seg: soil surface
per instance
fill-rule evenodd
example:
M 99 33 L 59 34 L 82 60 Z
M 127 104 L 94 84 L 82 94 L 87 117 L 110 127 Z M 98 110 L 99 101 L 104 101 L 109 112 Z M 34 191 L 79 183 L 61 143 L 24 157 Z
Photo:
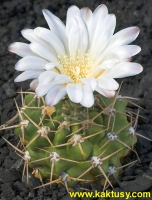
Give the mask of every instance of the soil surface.
M 132 26 L 137 26 L 141 29 L 140 34 L 134 43 L 140 46 L 142 50 L 138 55 L 133 58 L 133 62 L 139 63 L 144 67 L 144 71 L 140 74 L 136 76 L 123 79 L 123 85 L 120 93 L 121 95 L 134 97 L 140 99 L 134 103 L 136 103 L 145 109 L 140 111 L 140 115 L 143 116 L 139 118 L 136 132 L 152 140 L 152 26 L 152 0 L 84 0 L 13 0 L 0 0 L 0 124 L 3 124 L 10 119 L 16 114 L 16 108 L 14 102 L 14 97 L 20 105 L 20 95 L 16 93 L 21 88 L 26 91 L 29 87 L 29 83 L 28 81 L 21 83 L 14 83 L 14 79 L 19 73 L 15 71 L 14 66 L 15 64 L 20 58 L 14 54 L 8 52 L 8 46 L 13 42 L 27 42 L 22 36 L 20 32 L 22 29 L 29 28 L 34 28 L 38 26 L 49 28 L 42 14 L 42 9 L 47 8 L 65 22 L 67 9 L 72 5 L 76 5 L 80 8 L 87 6 L 93 10 L 102 3 L 106 4 L 110 13 L 115 14 L 117 19 L 116 32 L 124 28 Z M 23 164 L 19 165 L 21 160 L 14 151 L 12 147 L 5 142 L 2 138 L 3 135 L 8 140 L 16 146 L 18 142 L 18 138 L 13 134 L 13 130 L 0 131 L 0 200 L 66 200 L 71 199 L 62 185 L 54 185 L 51 187 L 41 188 L 36 190 L 32 190 L 26 186 L 26 181 L 21 181 L 23 166 Z M 129 168 L 125 169 L 120 179 L 121 187 L 118 185 L 115 186 L 115 191 L 148 191 L 152 193 L 152 144 L 151 142 L 140 137 L 138 137 L 138 142 L 135 147 L 141 161 Z M 39 181 L 31 176 L 30 181 L 30 186 L 33 187 L 40 185 Z M 88 186 L 90 190 L 94 191 L 95 190 L 102 191 L 102 188 L 98 185 L 92 184 Z M 128 162 L 137 159 L 132 153 L 125 161 Z M 130 105 L 134 112 L 138 112 L 136 106 Z M 92 198 L 83 198 L 87 200 Z M 139 199 L 137 198 L 129 198 L 132 199 Z M 75 188 L 78 190 L 81 188 Z

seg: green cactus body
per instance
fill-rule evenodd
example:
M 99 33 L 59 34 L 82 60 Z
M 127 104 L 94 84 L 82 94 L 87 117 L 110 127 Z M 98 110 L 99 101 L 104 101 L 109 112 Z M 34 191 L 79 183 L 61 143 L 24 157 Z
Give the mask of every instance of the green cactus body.
M 129 134 L 129 129 L 131 125 L 126 118 L 132 117 L 126 115 L 126 110 L 127 102 L 116 98 L 108 99 L 99 95 L 96 96 L 96 100 L 94 106 L 90 108 L 84 108 L 79 104 L 75 104 L 66 98 L 59 102 L 56 106 L 52 107 L 46 106 L 43 98 L 37 98 L 32 94 L 27 94 L 25 98 L 25 105 L 20 112 L 20 127 L 15 129 L 15 133 L 19 135 L 24 146 L 24 152 L 26 151 L 29 156 L 28 163 L 29 167 L 34 169 L 34 175 L 39 178 L 48 179 L 52 182 L 62 182 L 70 187 L 74 187 L 79 182 L 83 182 L 87 181 L 90 182 L 94 181 L 104 185 L 107 180 L 111 181 L 114 179 L 109 175 L 114 172 L 117 177 L 119 173 L 119 170 L 113 170 L 121 167 L 121 158 L 125 157 L 133 146 L 131 134 Z M 136 143 L 136 137 L 134 137 L 134 143 Z

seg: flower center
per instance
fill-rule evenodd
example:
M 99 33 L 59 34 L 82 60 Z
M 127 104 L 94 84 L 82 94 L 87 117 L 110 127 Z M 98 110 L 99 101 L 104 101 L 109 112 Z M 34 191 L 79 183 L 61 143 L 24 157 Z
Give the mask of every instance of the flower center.
M 62 66 L 64 70 L 64 74 L 65 74 L 70 77 L 73 81 L 75 83 L 82 83 L 81 80 L 81 78 L 85 78 L 90 76 L 88 75 L 91 75 L 92 70 L 93 66 L 93 63 L 88 53 L 87 53 L 82 57 L 76 56 L 73 58 L 66 56 L 65 55 L 64 60 L 60 61 L 60 63 Z

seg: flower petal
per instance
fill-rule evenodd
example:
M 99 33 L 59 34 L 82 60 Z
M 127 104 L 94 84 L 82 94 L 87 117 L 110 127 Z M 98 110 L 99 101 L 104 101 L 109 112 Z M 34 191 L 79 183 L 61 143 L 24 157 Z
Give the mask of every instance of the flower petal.
M 14 79 L 14 82 L 19 82 L 24 81 L 30 79 L 37 78 L 43 71 L 29 70 L 27 71 L 26 71 L 22 73 Z
M 59 74 L 59 75 L 55 77 L 54 82 L 57 84 L 62 84 L 72 82 L 71 78 L 70 78 L 64 74 Z
M 110 53 L 105 56 L 106 57 L 101 58 L 100 63 L 102 63 L 102 64 L 98 66 L 105 66 L 105 69 L 109 69 L 114 67 L 114 66 L 120 62 L 120 60 L 116 54 L 114 53 Z
M 40 97 L 45 95 L 56 86 L 56 83 L 52 82 L 53 83 L 49 83 L 45 85 L 43 84 L 44 85 L 39 84 L 36 89 L 35 91 L 37 96 Z
M 141 48 L 139 46 L 135 45 L 123 45 L 125 46 L 121 46 L 113 49 L 111 52 L 113 52 L 117 55 L 119 59 L 124 59 L 129 58 L 135 55 L 141 51 Z
M 57 55 L 55 50 L 51 45 L 35 35 L 34 32 L 34 30 L 32 29 L 23 29 L 21 32 L 21 33 L 23 36 L 25 38 L 31 42 L 37 43 L 41 45 L 50 51 L 55 55 Z
M 86 107 L 90 108 L 89 107 L 93 106 L 94 102 L 94 98 L 92 90 L 86 85 L 84 85 L 83 88 L 83 94 L 82 101 L 80 103 L 82 106 Z
M 48 10 L 46 9 L 41 10 L 43 11 L 43 14 L 46 20 L 51 31 L 57 35 L 61 40 L 64 45 L 66 51 L 68 54 L 67 38 L 66 33 L 66 29 L 64 23 L 57 17 Z
M 97 82 L 95 78 L 91 77 L 92 78 L 81 78 L 81 81 L 86 85 L 93 91 L 94 91 L 97 86 Z
M 63 60 L 65 53 L 66 55 L 65 51 L 64 46 L 60 39 L 52 32 L 49 30 L 45 28 L 38 27 L 34 29 L 34 33 L 47 42 L 51 44 L 51 46 L 53 46 L 56 51 L 59 56 L 60 54 L 60 56 Z
M 117 90 L 119 86 L 119 85 L 109 74 L 106 76 L 101 75 L 97 80 L 98 80 L 98 86 L 101 88 L 108 90 Z
M 27 56 L 23 58 L 18 61 L 15 66 L 15 69 L 19 71 L 34 70 L 40 70 L 45 69 L 45 66 L 47 62 L 43 59 L 38 57 L 32 56 Z
M 69 32 L 69 39 L 68 37 L 69 43 L 69 50 L 71 58 L 74 59 L 77 54 L 78 47 L 79 43 L 80 36 L 80 32 L 78 26 L 78 24 L 75 18 L 73 21 L 73 24 Z
M 130 28 L 126 28 L 120 31 L 113 35 L 107 48 L 109 49 L 113 49 L 112 48 L 120 46 L 129 44 L 134 41 L 137 37 L 139 33 L 140 29 L 137 27 L 128 27 Z
M 92 76 L 95 78 L 97 78 L 101 76 L 105 70 L 106 69 L 108 68 L 106 66 L 101 64 L 102 65 L 99 65 L 95 66 L 92 70 Z
M 66 89 L 68 95 L 70 99 L 70 100 L 76 103 L 80 103 L 82 100 L 83 92 L 82 85 L 80 84 L 67 84 Z
M 113 68 L 110 69 L 105 71 L 103 74 L 104 75 L 106 75 L 107 73 L 107 75 L 112 77 L 115 78 L 121 78 L 131 76 L 138 74 L 143 71 L 143 67 L 139 64 L 138 63 L 126 62 L 122 62 L 120 63 Z
M 35 91 L 38 85 L 39 84 L 38 79 L 34 79 L 30 84 L 30 90 Z
M 83 58 L 86 51 L 88 47 L 89 43 L 89 37 L 87 28 L 85 23 L 82 18 L 83 17 L 77 16 L 75 18 L 78 24 L 79 30 L 80 32 L 79 43 L 78 47 L 79 51 L 80 58 L 81 57 Z
M 33 29 L 23 29 L 21 32 L 21 33 L 23 37 L 31 42 L 36 42 L 41 43 L 42 41 L 35 36 L 34 31 Z
M 80 9 L 82 17 L 87 26 L 88 26 L 89 23 L 92 16 L 92 11 L 87 7 L 82 7 L 84 8 Z
M 106 90 L 102 88 L 98 87 L 96 87 L 96 91 L 102 95 L 106 97 L 110 98 L 114 97 L 115 93 L 115 91 L 110 90 Z
M 130 28 L 126 28 L 118 32 L 112 36 L 108 45 L 104 51 L 97 59 L 95 63 L 98 64 L 100 64 L 102 59 L 103 59 L 103 57 L 113 50 L 113 49 L 118 47 L 121 46 L 126 45 L 130 43 L 136 39 L 139 33 L 140 29 L 137 27 L 128 27 Z
M 102 4 L 98 6 L 93 13 L 88 26 L 89 34 L 90 41 L 93 41 L 94 36 L 96 31 L 98 28 L 102 23 L 105 18 L 108 14 L 108 11 L 107 7 L 103 4 Z
M 96 33 L 95 31 L 94 39 L 93 39 L 90 51 L 92 56 L 97 59 L 101 53 L 105 48 L 109 42 L 114 32 L 116 24 L 116 19 L 115 15 L 111 14 L 110 14 L 108 15 L 107 15 L 100 26 L 96 28 Z
M 54 81 L 54 79 L 58 74 L 52 71 L 46 71 L 42 73 L 38 78 L 39 83 L 42 85 L 45 84 L 43 85 L 50 83 L 53 79 Z
M 81 13 L 78 7 L 74 5 L 70 6 L 67 12 L 66 25 L 66 33 L 69 38 L 69 36 L 70 30 L 73 24 L 73 20 L 75 17 L 76 16 L 81 16 Z
M 31 43 L 30 46 L 31 50 L 37 54 L 41 57 L 49 61 L 56 62 L 58 62 L 58 59 L 47 49 L 41 45 L 37 43 Z
M 52 106 L 56 104 L 66 95 L 66 91 L 65 87 L 61 86 L 57 86 L 59 85 L 56 86 L 50 90 L 46 96 L 45 100 L 47 105 Z
M 30 45 L 25 43 L 19 42 L 15 42 L 11 44 L 10 44 L 8 48 L 9 51 L 14 53 L 22 57 L 29 56 L 35 56 L 37 55 L 33 52 L 32 51 L 29 46 Z
M 60 64 L 54 62 L 50 62 L 46 64 L 45 69 L 48 71 L 52 69 L 58 65 Z
M 51 70 L 56 67 L 60 72 L 60 73 L 64 73 L 64 70 L 62 66 L 58 63 L 52 62 L 50 62 L 45 65 L 45 69 L 48 71 Z

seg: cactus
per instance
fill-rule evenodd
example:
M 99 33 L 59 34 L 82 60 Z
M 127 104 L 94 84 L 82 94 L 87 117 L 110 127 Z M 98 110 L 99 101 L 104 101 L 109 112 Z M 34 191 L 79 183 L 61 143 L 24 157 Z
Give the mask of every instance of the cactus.
M 41 183 L 45 179 L 49 179 L 49 182 L 43 185 L 50 185 L 54 183 L 63 183 L 67 188 L 73 188 L 77 183 L 86 182 L 95 182 L 101 184 L 104 188 L 108 185 L 113 185 L 121 171 L 122 167 L 122 158 L 128 155 L 130 151 L 134 151 L 137 154 L 133 147 L 137 140 L 137 139 L 133 125 L 136 121 L 138 119 L 132 116 L 131 112 L 127 112 L 127 103 L 129 100 L 122 98 L 117 92 L 116 96 L 110 99 L 104 97 L 99 94 L 95 93 L 95 104 L 90 108 L 86 108 L 78 104 L 71 102 L 67 96 L 54 106 L 48 106 L 46 105 L 43 97 L 37 97 L 33 91 L 26 93 L 23 105 L 20 110 L 16 102 L 20 123 L 13 126 L 15 129 L 15 133 L 20 137 L 20 141 L 23 147 L 21 151 L 12 145 L 19 153 L 24 160 L 25 161 L 23 175 L 26 171 L 28 176 L 28 167 L 33 168 L 33 175 L 40 179 Z

